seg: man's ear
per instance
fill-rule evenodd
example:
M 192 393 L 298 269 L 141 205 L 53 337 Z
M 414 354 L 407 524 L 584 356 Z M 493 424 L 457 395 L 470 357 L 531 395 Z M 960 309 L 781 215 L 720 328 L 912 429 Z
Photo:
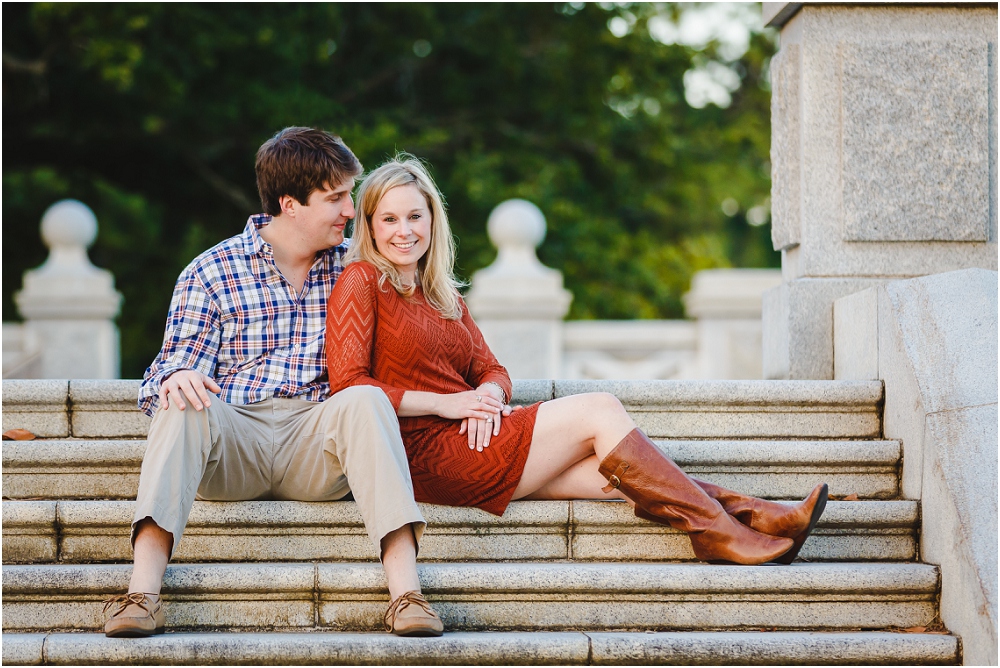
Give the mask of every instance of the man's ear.
M 289 195 L 282 195 L 279 199 L 279 205 L 281 210 L 281 214 L 294 218 L 300 205 L 298 201 L 293 197 Z

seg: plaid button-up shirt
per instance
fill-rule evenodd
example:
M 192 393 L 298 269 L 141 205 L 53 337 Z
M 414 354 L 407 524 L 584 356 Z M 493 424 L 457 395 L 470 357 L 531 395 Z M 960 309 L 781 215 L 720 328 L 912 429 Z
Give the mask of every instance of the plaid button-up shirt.
M 145 374 L 138 401 L 139 408 L 150 416 L 157 410 L 161 383 L 170 373 L 191 368 L 215 379 L 222 389 L 221 399 L 231 404 L 250 404 L 272 397 L 296 397 L 320 402 L 329 396 L 324 339 L 327 299 L 342 269 L 348 242 L 323 252 L 312 267 L 299 296 L 282 276 L 275 265 L 271 246 L 257 232 L 272 219 L 266 213 L 251 216 L 243 233 L 228 239 L 197 257 L 181 274 L 174 289 L 162 349 Z

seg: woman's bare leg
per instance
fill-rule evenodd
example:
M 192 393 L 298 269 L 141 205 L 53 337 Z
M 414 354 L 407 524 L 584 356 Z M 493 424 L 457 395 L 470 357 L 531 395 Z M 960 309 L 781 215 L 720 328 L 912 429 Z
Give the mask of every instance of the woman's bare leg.
M 524 498 L 541 491 L 545 496 L 532 498 L 623 498 L 616 494 L 603 494 L 601 489 L 606 483 L 597 471 L 597 465 L 585 461 L 592 458 L 597 464 L 636 426 L 617 398 L 608 393 L 591 393 L 560 398 L 544 403 L 539 407 L 528 457 L 520 482 L 513 495 L 514 499 Z
M 602 491 L 608 482 L 599 471 L 600 459 L 595 455 L 591 455 L 571 466 L 558 476 L 534 492 L 523 498 L 539 500 L 588 499 L 606 500 L 611 499 L 623 499 L 634 506 L 633 502 L 615 489 L 608 493 Z

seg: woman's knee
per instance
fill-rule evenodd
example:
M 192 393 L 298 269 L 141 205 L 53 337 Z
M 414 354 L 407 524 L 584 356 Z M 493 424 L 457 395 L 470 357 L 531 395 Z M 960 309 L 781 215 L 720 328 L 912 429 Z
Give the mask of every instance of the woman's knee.
M 618 398 L 613 394 L 606 392 L 594 392 L 583 395 L 587 397 L 587 412 L 595 417 L 606 419 L 610 416 L 625 415 L 626 411 Z
M 601 439 L 613 438 L 622 430 L 634 424 L 621 402 L 615 395 L 605 392 L 594 392 L 582 396 L 586 397 L 581 408 L 583 419 L 589 426 L 589 437 Z

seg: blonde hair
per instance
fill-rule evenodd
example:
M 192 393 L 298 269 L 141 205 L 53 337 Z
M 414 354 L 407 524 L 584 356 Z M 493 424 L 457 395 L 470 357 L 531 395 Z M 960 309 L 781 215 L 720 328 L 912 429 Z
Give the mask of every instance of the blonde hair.
M 357 208 L 351 245 L 345 259 L 347 263 L 362 260 L 374 265 L 381 273 L 379 282 L 381 288 L 387 279 L 396 291 L 405 297 L 411 297 L 415 291 L 415 285 L 405 285 L 396 267 L 378 251 L 373 237 L 372 218 L 381 199 L 392 188 L 414 184 L 423 195 L 431 212 L 431 236 L 428 250 L 418 261 L 417 273 L 426 301 L 447 319 L 456 320 L 462 317 L 462 308 L 458 289 L 464 285 L 454 277 L 453 270 L 456 252 L 455 245 L 440 192 L 423 164 L 413 156 L 403 153 L 375 169 L 364 178 L 357 195 Z

